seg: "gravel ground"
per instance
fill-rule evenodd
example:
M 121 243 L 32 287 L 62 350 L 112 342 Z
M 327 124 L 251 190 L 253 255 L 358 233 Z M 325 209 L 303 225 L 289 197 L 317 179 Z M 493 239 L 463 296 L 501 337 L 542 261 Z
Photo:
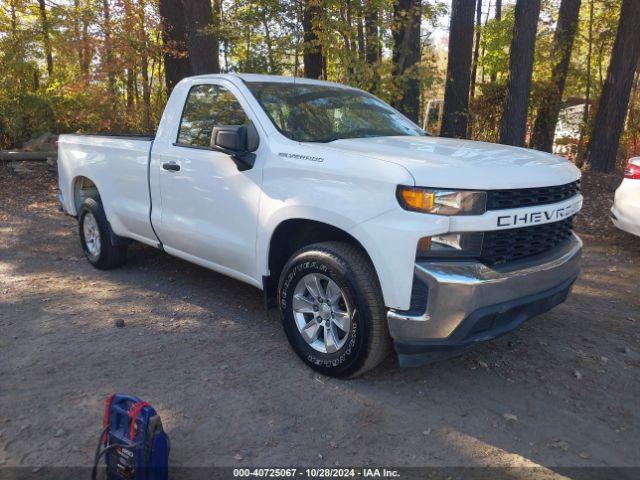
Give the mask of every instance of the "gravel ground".
M 302 364 L 289 347 L 277 318 L 265 315 L 259 290 L 143 246 L 133 246 L 127 267 L 105 273 L 94 269 L 83 259 L 75 220 L 56 211 L 55 172 L 43 165 L 28 163 L 16 167 L 0 166 L 0 466 L 78 466 L 90 464 L 100 426 L 105 395 L 115 391 L 137 394 L 157 406 L 172 441 L 171 462 L 174 466 L 392 465 L 404 466 L 640 466 L 640 240 L 612 229 L 606 214 L 619 176 L 588 177 L 583 181 L 586 200 L 585 213 L 577 224 L 585 242 L 583 273 L 567 303 L 525 324 L 521 329 L 455 359 L 416 369 L 400 369 L 391 356 L 380 368 L 354 381 L 339 381 L 318 376 Z

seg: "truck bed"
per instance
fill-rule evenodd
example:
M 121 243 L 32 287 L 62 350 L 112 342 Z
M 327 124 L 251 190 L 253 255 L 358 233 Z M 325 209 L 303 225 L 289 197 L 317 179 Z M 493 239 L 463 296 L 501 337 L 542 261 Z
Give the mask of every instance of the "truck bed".
M 66 212 L 76 214 L 79 207 L 79 196 L 77 191 L 78 179 L 87 178 L 91 184 L 95 184 L 101 195 L 110 200 L 103 204 L 112 228 L 116 234 L 148 243 L 155 239 L 149 217 L 151 205 L 149 191 L 149 158 L 154 137 L 150 135 L 110 134 L 72 134 L 60 136 L 58 142 L 60 186 Z

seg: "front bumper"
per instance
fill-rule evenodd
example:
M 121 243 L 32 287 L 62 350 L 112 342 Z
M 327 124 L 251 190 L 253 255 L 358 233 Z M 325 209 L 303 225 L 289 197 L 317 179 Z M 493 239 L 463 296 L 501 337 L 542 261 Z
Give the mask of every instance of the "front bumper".
M 610 215 L 612 222 L 617 228 L 633 235 L 640 236 L 640 222 L 637 218 L 635 221 L 628 217 L 622 214 L 614 205 L 611 210 Z M 639 208 L 636 217 L 640 219 L 640 210 Z
M 414 289 L 423 290 L 413 297 L 426 299 L 426 305 L 419 311 L 406 311 L 390 310 L 387 315 L 389 328 L 402 366 L 412 366 L 450 356 L 481 341 L 490 340 L 517 328 L 525 321 L 550 309 L 565 300 L 573 283 L 579 274 L 582 243 L 578 237 L 574 235 L 561 246 L 551 252 L 493 268 L 476 261 L 433 261 L 416 263 L 415 270 Z

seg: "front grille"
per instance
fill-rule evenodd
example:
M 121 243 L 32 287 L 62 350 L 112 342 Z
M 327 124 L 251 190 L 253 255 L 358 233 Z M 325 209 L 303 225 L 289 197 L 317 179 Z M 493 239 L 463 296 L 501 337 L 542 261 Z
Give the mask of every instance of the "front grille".
M 498 264 L 527 257 L 545 252 L 554 248 L 566 240 L 571 236 L 573 216 L 564 220 L 543 225 L 485 232 L 482 247 L 480 259 L 484 264 L 491 265 Z
M 487 192 L 487 210 L 495 210 L 508 209 L 555 203 L 572 197 L 576 195 L 580 192 L 580 180 L 574 182 L 562 185 L 546 187 L 517 189 L 499 190 L 492 190 Z

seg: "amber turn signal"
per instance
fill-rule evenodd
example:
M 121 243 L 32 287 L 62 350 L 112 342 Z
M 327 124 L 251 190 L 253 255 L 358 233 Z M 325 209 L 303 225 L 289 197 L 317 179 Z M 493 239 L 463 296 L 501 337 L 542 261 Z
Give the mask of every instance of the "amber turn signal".
M 421 211 L 431 211 L 434 205 L 434 196 L 433 192 L 430 192 L 423 189 L 417 189 L 405 187 L 398 189 L 404 203 L 409 209 Z

